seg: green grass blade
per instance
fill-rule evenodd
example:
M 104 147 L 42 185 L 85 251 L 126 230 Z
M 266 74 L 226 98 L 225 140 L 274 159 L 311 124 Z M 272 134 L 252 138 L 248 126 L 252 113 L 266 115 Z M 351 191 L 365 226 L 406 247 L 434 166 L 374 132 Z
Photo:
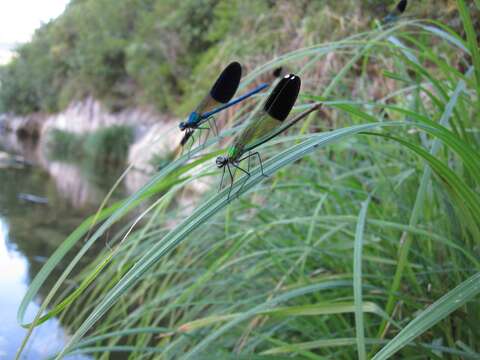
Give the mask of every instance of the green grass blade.
M 355 318 L 356 338 L 358 359 L 363 360 L 367 357 L 366 352 L 364 326 L 362 288 L 362 255 L 364 231 L 369 201 L 369 199 L 362 204 L 362 205 L 358 220 L 355 236 L 353 270 L 353 286 L 354 292 L 355 314 Z
M 356 344 L 356 338 L 336 338 L 332 339 L 324 339 L 307 342 L 293 344 L 289 344 L 275 347 L 261 353 L 267 355 L 287 354 L 294 353 L 298 353 L 302 351 L 319 349 L 340 347 L 353 346 Z M 473 360 L 478 359 L 478 354 L 468 351 L 463 351 L 439 345 L 434 345 L 426 343 L 416 344 L 418 343 L 410 343 L 405 346 L 413 346 L 418 348 L 420 346 L 430 350 L 437 351 L 442 353 L 460 356 L 465 359 L 471 359 Z M 379 345 L 387 343 L 387 340 L 371 339 L 366 339 L 365 342 L 369 345 Z
M 126 293 L 157 261 L 174 248 L 189 234 L 229 204 L 230 200 L 226 197 L 230 189 L 226 188 L 199 207 L 186 219 L 151 248 L 122 278 L 106 296 L 77 330 L 59 356 L 63 356 L 71 346 L 77 343 L 83 336 L 118 300 L 120 296 Z M 398 127 L 405 126 L 406 122 L 391 122 L 389 123 L 375 123 L 359 125 L 336 130 L 329 133 L 316 134 L 307 140 L 286 150 L 264 163 L 264 171 L 265 175 L 271 175 L 280 169 L 294 162 L 319 148 L 354 135 L 360 132 L 380 127 Z M 251 172 L 251 176 L 245 182 L 243 177 L 235 183 L 231 193 L 235 195 L 241 186 L 243 194 L 265 179 L 258 167 Z
M 469 11 L 466 5 L 464 0 L 457 0 L 457 3 L 460 16 L 462 20 L 467 39 L 467 42 L 470 54 L 472 58 L 474 69 L 475 67 L 475 75 L 477 84 L 477 88 L 480 87 L 480 53 L 479 46 L 477 42 L 478 30 L 479 29 L 475 30 Z M 477 101 L 478 110 L 480 110 L 480 97 Z
M 45 298 L 34 319 L 28 327 L 28 331 L 23 340 L 22 344 L 16 353 L 16 358 L 20 358 L 21 354 L 25 347 L 34 329 L 42 318 L 42 313 L 45 311 L 62 284 L 73 270 L 77 263 L 92 245 L 116 222 L 134 208 L 153 195 L 169 188 L 180 181 L 176 178 L 196 165 L 195 164 L 202 161 L 202 158 L 180 169 L 180 167 L 189 159 L 187 154 L 177 160 L 171 163 L 151 179 L 143 188 L 126 200 L 111 208 L 103 210 L 102 212 L 95 214 L 90 222 L 86 222 L 78 229 L 65 241 L 66 245 L 54 256 L 44 266 L 45 271 L 41 271 L 37 276 L 38 280 L 34 280 L 35 286 L 31 292 L 27 293 L 22 301 L 19 314 L 20 323 L 23 324 L 23 318 L 26 308 L 50 273 L 65 255 L 82 236 L 89 231 L 91 221 L 98 220 L 101 214 L 106 216 L 110 215 L 107 219 L 94 233 L 77 253 L 75 257 L 69 264 L 60 277 L 53 286 Z M 82 293 L 77 293 L 69 298 L 70 303 Z M 43 318 L 43 322 L 51 315 L 46 314 Z M 65 307 L 66 303 L 61 303 L 60 306 Z M 111 214 L 108 210 L 110 209 L 114 210 Z M 56 313 L 56 308 L 51 311 Z
M 383 360 L 391 357 L 402 348 L 410 343 L 414 339 L 419 336 L 460 307 L 472 299 L 480 293 L 480 273 L 477 273 L 450 291 L 427 308 L 413 320 L 397 335 L 384 347 L 374 356 L 372 360 Z
M 337 314 L 354 313 L 358 310 L 356 304 L 349 302 L 343 302 L 341 303 L 331 303 L 306 305 L 300 306 L 278 307 L 271 309 L 261 309 L 255 313 L 251 313 L 250 316 L 263 315 L 268 315 L 277 318 L 281 318 L 295 316 L 313 316 Z M 244 313 L 233 313 L 231 314 L 219 315 L 211 316 L 189 322 L 181 325 L 177 331 L 187 332 L 242 317 Z M 385 315 L 378 305 L 372 302 L 363 302 L 358 308 L 362 313 L 370 313 L 375 314 L 383 318 Z
M 386 313 L 391 315 L 396 301 L 396 295 L 401 283 L 405 270 L 408 265 L 408 257 L 413 240 L 413 237 L 404 233 L 402 236 L 402 245 L 400 248 L 398 259 L 398 263 L 390 291 L 390 294 L 386 306 Z M 420 218 L 422 206 L 425 200 L 426 193 L 428 184 L 429 184 L 431 175 L 431 167 L 426 167 L 422 175 L 414 205 L 410 216 L 409 225 L 411 226 L 415 226 Z M 445 126 L 448 122 L 452 115 L 460 94 L 465 88 L 465 82 L 461 79 L 458 83 L 454 92 L 443 112 L 440 121 L 440 126 Z M 433 143 L 430 154 L 434 155 L 439 151 L 441 144 L 440 140 L 436 138 Z M 383 336 L 387 325 L 384 321 L 379 328 L 379 336 Z M 406 145 L 405 141 L 403 144 Z

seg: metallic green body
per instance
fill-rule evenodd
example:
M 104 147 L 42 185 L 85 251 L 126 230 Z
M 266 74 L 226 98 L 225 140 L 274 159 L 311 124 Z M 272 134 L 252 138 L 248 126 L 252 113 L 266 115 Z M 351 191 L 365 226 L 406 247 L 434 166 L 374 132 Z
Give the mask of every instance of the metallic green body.
M 227 149 L 227 157 L 230 162 L 238 162 L 244 153 L 253 149 L 256 145 L 261 143 L 263 139 L 269 135 L 274 129 L 280 126 L 282 122 L 268 115 L 265 111 L 261 111 L 235 139 L 232 145 Z

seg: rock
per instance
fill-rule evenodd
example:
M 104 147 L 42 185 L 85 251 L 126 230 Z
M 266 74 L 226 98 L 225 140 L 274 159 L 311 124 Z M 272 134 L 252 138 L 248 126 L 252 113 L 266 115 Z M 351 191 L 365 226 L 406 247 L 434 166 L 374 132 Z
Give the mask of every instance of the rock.
M 19 155 L 15 155 L 9 154 L 5 152 L 0 152 L 0 168 L 6 168 L 10 167 L 15 168 L 22 168 L 27 165 L 29 166 L 32 165 L 29 161 L 25 160 L 25 158 Z
M 128 158 L 128 163 L 134 166 L 135 168 L 148 173 L 152 173 L 156 170 L 152 163 L 152 159 L 156 156 L 163 157 L 167 159 L 172 158 L 178 149 L 179 144 L 183 134 L 177 127 L 177 122 L 169 121 L 162 122 L 159 122 L 150 127 L 143 136 L 130 147 Z
M 16 196 L 20 199 L 25 201 L 30 202 L 37 204 L 48 204 L 48 199 L 44 197 L 34 195 L 30 194 L 22 193 L 20 193 Z
M 2 129 L 15 133 L 18 137 L 23 138 L 38 138 L 40 135 L 45 122 L 47 118 L 46 116 L 42 114 L 37 113 L 24 116 L 8 115 L 3 115 L 2 122 Z

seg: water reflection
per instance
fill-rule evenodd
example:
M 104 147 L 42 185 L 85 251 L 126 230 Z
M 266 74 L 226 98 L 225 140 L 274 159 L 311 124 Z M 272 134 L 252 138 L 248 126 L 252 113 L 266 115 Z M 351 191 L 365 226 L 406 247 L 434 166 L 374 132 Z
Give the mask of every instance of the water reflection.
M 2 147 L 2 137 L 0 133 L 0 151 L 19 154 L 25 157 L 29 164 L 19 167 L 15 166 L 0 168 L 0 359 L 13 359 L 26 331 L 17 324 L 16 313 L 21 300 L 26 291 L 31 280 L 38 272 L 46 260 L 66 237 L 72 231 L 89 215 L 93 214 L 122 169 L 99 173 L 80 165 L 61 162 L 50 162 L 40 154 L 37 147 L 29 143 L 23 144 L 11 140 Z M 65 343 L 67 335 L 60 322 L 54 318 L 37 328 L 23 359 L 33 360 L 44 359 L 53 354 Z M 66 258 L 57 268 L 40 292 L 39 303 L 66 266 Z M 32 304 L 27 312 L 27 319 L 32 319 L 38 309 L 38 304 Z M 122 185 L 113 200 L 126 196 L 125 189 Z M 46 203 L 30 201 L 36 197 L 48 199 Z M 88 252 L 79 265 L 90 260 Z M 20 194 L 34 195 L 31 199 Z M 97 246 L 105 246 L 101 239 Z M 91 254 L 97 252 L 98 248 L 92 250 Z M 73 359 L 87 359 L 78 356 Z M 73 248 L 72 257 L 77 252 Z
M 21 343 L 26 331 L 18 325 L 16 317 L 16 310 L 21 300 L 27 289 L 28 276 L 28 261 L 19 253 L 15 247 L 9 240 L 9 228 L 7 223 L 4 218 L 0 217 L 0 320 L 0 358 L 12 359 Z M 44 359 L 54 354 L 61 349 L 66 340 L 66 335 L 58 320 L 54 319 L 47 322 L 36 330 L 35 335 L 29 345 L 25 354 L 25 359 Z M 38 309 L 37 304 L 32 304 L 27 311 L 27 317 L 32 318 Z M 78 359 L 86 359 L 86 357 L 71 357 Z

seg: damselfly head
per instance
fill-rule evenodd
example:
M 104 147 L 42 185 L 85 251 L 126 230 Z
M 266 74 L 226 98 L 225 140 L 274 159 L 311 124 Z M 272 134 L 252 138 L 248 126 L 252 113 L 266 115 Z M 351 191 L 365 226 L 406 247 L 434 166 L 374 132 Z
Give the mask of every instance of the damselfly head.
M 227 165 L 228 161 L 228 158 L 224 156 L 218 156 L 216 159 L 216 164 L 218 168 L 221 168 Z
M 183 121 L 179 123 L 179 128 L 182 132 L 183 131 L 187 128 L 187 123 Z
M 294 74 L 288 74 L 281 79 L 271 93 L 268 98 L 264 106 L 264 110 L 272 117 L 280 121 L 285 120 L 288 116 L 295 103 L 299 93 L 301 84 L 300 78 Z
M 218 102 L 222 103 L 226 103 L 230 101 L 233 97 L 235 93 L 238 88 L 240 81 L 242 72 L 241 65 L 237 62 L 232 62 L 225 68 L 216 81 L 212 88 L 210 92 L 211 97 Z

